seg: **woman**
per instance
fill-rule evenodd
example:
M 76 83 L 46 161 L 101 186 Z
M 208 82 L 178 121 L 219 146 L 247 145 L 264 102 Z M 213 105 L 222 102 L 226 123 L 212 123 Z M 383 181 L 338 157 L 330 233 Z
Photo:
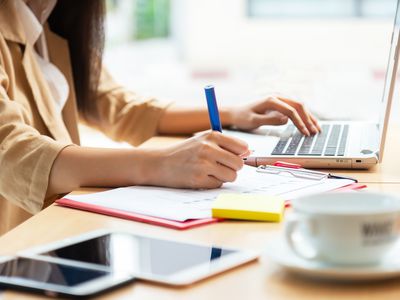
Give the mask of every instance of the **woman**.
M 71 1 L 67 0 L 0 0 L 0 234 L 12 228 L 50 204 L 61 194 L 67 193 L 82 186 L 100 186 L 153 185 L 183 188 L 216 188 L 226 182 L 235 180 L 236 172 L 244 165 L 240 156 L 248 151 L 246 143 L 214 132 L 209 132 L 186 140 L 181 143 L 161 149 L 100 149 L 79 147 L 78 119 L 102 131 L 115 140 L 124 141 L 136 146 L 155 134 L 189 134 L 209 128 L 207 111 L 203 109 L 184 109 L 150 99 L 144 99 L 116 84 L 102 66 L 104 2 L 96 0 Z M 317 122 L 300 103 L 289 99 L 271 97 L 252 104 L 237 107 L 220 109 L 223 126 L 232 126 L 244 130 L 250 130 L 265 124 L 285 124 L 289 117 L 305 135 L 316 133 L 319 129 Z

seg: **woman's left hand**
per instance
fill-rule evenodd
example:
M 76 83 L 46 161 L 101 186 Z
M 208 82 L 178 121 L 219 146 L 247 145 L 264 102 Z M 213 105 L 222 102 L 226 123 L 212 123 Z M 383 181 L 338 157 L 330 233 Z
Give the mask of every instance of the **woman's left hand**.
M 272 96 L 263 100 L 243 106 L 240 106 L 229 109 L 231 117 L 231 124 L 238 129 L 247 131 L 255 129 L 263 125 L 282 125 L 287 123 L 290 118 L 294 124 L 303 134 L 307 136 L 318 133 L 321 129 L 316 118 L 305 108 L 304 104 L 298 101 L 283 97 L 277 96 Z

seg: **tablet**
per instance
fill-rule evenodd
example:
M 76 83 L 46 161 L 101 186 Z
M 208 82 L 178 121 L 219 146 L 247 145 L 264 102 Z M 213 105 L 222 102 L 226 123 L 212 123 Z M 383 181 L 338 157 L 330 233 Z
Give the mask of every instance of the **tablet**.
M 72 264 L 57 262 L 52 262 L 45 259 L 35 258 L 9 257 L 0 259 L 0 287 L 38 292 L 50 296 L 87 297 L 131 281 L 135 278 L 127 273 L 118 273 L 100 268 L 80 267 Z
M 258 258 L 258 253 L 244 250 L 232 249 L 210 245 L 203 245 L 149 237 L 120 232 L 93 232 L 48 245 L 31 249 L 21 254 L 25 256 L 42 256 L 55 261 L 73 263 L 78 266 L 99 267 L 116 272 L 128 272 L 137 278 L 173 285 L 187 285 L 215 274 L 254 260 Z

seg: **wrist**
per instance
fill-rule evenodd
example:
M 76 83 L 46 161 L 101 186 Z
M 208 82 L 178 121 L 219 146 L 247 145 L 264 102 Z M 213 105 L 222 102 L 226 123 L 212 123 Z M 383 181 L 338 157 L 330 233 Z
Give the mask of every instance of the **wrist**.
M 220 118 L 222 127 L 230 127 L 234 125 L 233 122 L 233 109 L 228 107 L 223 107 L 221 108 L 220 109 Z
M 132 163 L 128 167 L 130 171 L 130 177 L 132 181 L 132 185 L 149 185 L 154 184 L 157 174 L 158 168 L 157 168 L 159 157 L 156 150 L 144 149 L 133 149 L 129 160 Z

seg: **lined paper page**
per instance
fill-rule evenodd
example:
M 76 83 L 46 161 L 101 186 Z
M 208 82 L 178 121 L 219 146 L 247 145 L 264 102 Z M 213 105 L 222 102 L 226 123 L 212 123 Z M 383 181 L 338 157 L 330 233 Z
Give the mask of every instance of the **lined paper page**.
M 69 195 L 64 198 L 72 200 L 105 207 L 178 221 L 184 221 L 190 219 L 210 218 L 212 214 L 211 211 L 212 203 L 220 193 L 245 193 L 271 195 L 279 195 L 285 199 L 290 200 L 303 195 L 327 191 L 353 183 L 351 180 L 325 179 L 321 181 L 309 180 L 287 176 L 261 173 L 257 172 L 254 167 L 246 166 L 238 173 L 237 181 L 224 184 L 222 188 L 209 190 L 199 190 L 164 188 L 160 187 L 136 186 L 115 189 L 98 193 L 82 195 Z

